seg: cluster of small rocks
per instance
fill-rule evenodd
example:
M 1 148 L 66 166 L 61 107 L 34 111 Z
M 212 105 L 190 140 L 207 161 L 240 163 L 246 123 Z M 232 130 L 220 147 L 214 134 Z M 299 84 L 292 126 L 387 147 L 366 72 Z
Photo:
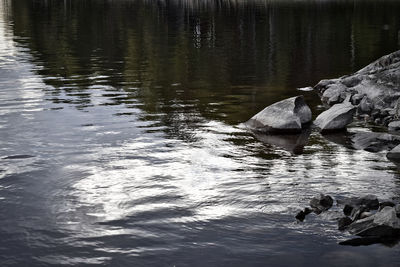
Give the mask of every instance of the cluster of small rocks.
M 400 115 L 400 105 L 399 101 L 400 93 L 400 50 L 385 56 L 384 56 L 353 74 L 334 79 L 322 80 L 313 88 L 320 93 L 322 101 L 330 106 L 344 102 L 346 98 L 356 109 L 356 115 L 372 121 L 378 124 L 382 124 L 386 126 L 391 122 L 397 119 Z
M 350 233 L 359 237 L 341 242 L 342 245 L 368 245 L 374 243 L 383 243 L 400 239 L 400 204 L 392 201 L 379 201 L 377 197 L 373 195 L 368 195 L 358 198 L 348 198 L 337 201 L 337 206 L 343 209 L 343 217 L 337 218 L 338 230 L 342 231 L 346 230 Z M 319 214 L 330 209 L 333 205 L 334 201 L 331 196 L 321 194 L 320 196 L 312 198 L 310 202 L 310 206 L 301 211 L 295 216 L 298 221 L 304 221 L 305 217 L 312 212 Z

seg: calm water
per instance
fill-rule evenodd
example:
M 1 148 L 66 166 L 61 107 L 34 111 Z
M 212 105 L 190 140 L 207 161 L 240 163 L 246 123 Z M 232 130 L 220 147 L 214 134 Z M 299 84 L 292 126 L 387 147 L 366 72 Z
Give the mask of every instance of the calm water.
M 385 152 L 373 153 L 351 150 L 312 131 L 304 148 L 294 146 L 301 139 L 255 136 L 239 125 L 270 103 L 303 93 L 315 116 L 322 109 L 316 92 L 300 92 L 296 88 L 312 85 L 321 79 L 336 77 L 356 70 L 382 55 L 400 49 L 400 1 L 308 1 L 172 0 L 168 1 L 42 0 L 0 0 L 0 266 L 92 265 L 121 266 L 263 266 L 280 265 L 303 266 L 400 266 L 400 245 L 392 246 L 344 247 L 337 244 L 351 236 L 337 231 L 334 211 L 318 216 L 310 215 L 305 223 L 296 223 L 294 216 L 315 194 L 325 193 L 337 198 L 373 193 L 382 198 L 398 198 L 400 191 L 400 172 L 385 156 Z M 352 124 L 350 131 L 365 131 L 362 122 Z

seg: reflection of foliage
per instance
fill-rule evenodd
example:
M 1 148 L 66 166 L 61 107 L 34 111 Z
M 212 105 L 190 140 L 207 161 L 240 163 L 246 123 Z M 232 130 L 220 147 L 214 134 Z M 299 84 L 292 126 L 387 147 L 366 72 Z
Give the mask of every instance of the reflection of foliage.
M 109 86 L 118 90 L 122 89 L 143 103 L 141 107 L 148 112 L 163 113 L 175 116 L 176 110 L 167 110 L 175 101 L 190 106 L 189 114 L 199 113 L 206 117 L 211 115 L 232 123 L 243 121 L 270 102 L 295 94 L 294 87 L 310 85 L 322 78 L 343 74 L 366 64 L 371 60 L 398 47 L 399 14 L 400 5 L 386 2 L 357 2 L 353 5 L 340 1 L 309 2 L 241 1 L 224 0 L 214 1 L 188 1 L 184 0 L 166 1 L 97 1 L 93 0 L 77 1 L 36 1 L 21 0 L 13 2 L 14 35 L 28 38 L 21 42 L 31 49 L 36 64 L 43 67 L 39 72 L 48 84 L 54 87 L 51 98 L 55 100 L 60 92 L 66 92 L 80 98 L 79 103 L 87 106 L 90 102 L 90 95 L 84 91 L 95 85 Z M 112 98 L 120 104 L 130 99 Z M 384 31 L 375 25 L 388 25 L 388 30 Z

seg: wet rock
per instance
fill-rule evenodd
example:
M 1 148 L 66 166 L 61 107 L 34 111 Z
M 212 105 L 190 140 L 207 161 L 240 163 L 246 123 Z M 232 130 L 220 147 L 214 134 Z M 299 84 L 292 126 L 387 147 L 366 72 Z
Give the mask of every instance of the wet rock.
M 324 97 L 325 91 L 329 90 L 328 95 L 334 96 L 343 93 L 343 89 L 344 87 L 344 92 L 353 94 L 351 103 L 358 106 L 358 110 L 359 114 L 370 114 L 374 109 L 378 109 L 380 111 L 387 109 L 395 110 L 397 105 L 398 100 L 400 96 L 400 50 L 385 56 L 384 56 L 355 73 L 338 78 L 329 80 L 323 80 L 313 87 L 323 94 L 321 96 L 325 102 L 326 97 Z M 382 117 L 382 123 L 387 123 Z M 333 92 L 335 87 L 337 93 Z M 374 120 L 377 119 L 370 117 Z
M 375 214 L 375 213 L 369 211 L 365 211 L 360 214 L 360 219 L 363 219 L 371 216 Z
M 361 216 L 365 211 L 369 211 L 368 210 L 365 206 L 359 206 L 354 208 L 353 207 L 352 213 L 351 211 L 350 218 L 353 220 L 351 221 L 355 221 L 361 219 L 362 219 Z
M 303 222 L 306 216 L 307 215 L 311 213 L 312 211 L 311 209 L 306 207 L 305 209 L 297 213 L 298 214 L 294 217 L 298 220 L 302 222 Z
M 347 125 L 353 121 L 353 117 L 355 112 L 355 107 L 346 101 L 345 103 L 333 105 L 331 108 L 323 112 L 318 116 L 314 122 L 315 126 L 319 128 L 323 132 L 330 131 L 341 130 L 345 129 Z
M 400 218 L 397 217 L 397 213 L 395 208 L 386 206 L 379 212 L 374 215 L 374 219 L 373 223 L 379 225 L 383 225 L 392 227 L 398 229 L 400 229 Z
M 339 79 L 334 80 L 336 79 L 323 79 L 325 80 L 321 80 L 318 84 L 314 86 L 314 89 L 318 90 L 321 94 L 322 93 L 326 90 L 329 85 L 336 83 L 336 81 Z
M 352 104 L 354 105 L 358 105 L 361 101 L 363 99 L 364 95 L 360 94 L 354 94 L 351 99 Z
M 397 216 L 397 212 L 395 207 L 384 207 L 383 209 L 375 214 L 364 219 L 359 220 L 354 222 L 348 226 L 349 232 L 360 236 L 367 237 L 395 237 L 399 236 L 400 232 L 400 220 Z
M 365 150 L 371 152 L 378 152 L 384 150 L 391 150 L 396 146 L 400 144 L 400 137 L 386 133 L 368 132 L 356 132 L 351 138 L 353 145 L 354 149 L 360 149 Z
M 350 218 L 346 216 L 347 217 L 340 218 L 338 222 L 338 229 L 342 231 L 342 230 L 346 229 L 348 225 L 349 225 L 353 222 Z
M 346 86 L 339 84 L 333 84 L 329 86 L 328 87 L 324 92 L 322 96 L 322 100 L 330 105 L 336 104 L 342 101 L 341 94 L 345 92 L 346 88 Z
M 388 126 L 389 131 L 400 131 L 400 121 L 393 121 L 389 123 Z
M 311 209 L 306 207 L 304 210 L 304 213 L 307 215 L 311 213 L 313 211 Z
M 373 109 L 373 103 L 369 100 L 367 96 L 364 96 L 364 97 L 361 101 L 359 105 L 359 113 L 370 113 Z
M 390 201 L 383 201 L 385 202 L 381 202 L 379 205 L 379 210 L 381 210 L 385 207 L 395 207 L 395 203 L 394 203 Z
M 303 212 L 305 211 L 300 211 L 300 213 L 299 211 L 295 217 L 296 219 L 302 222 L 303 222 L 306 216 L 307 215 Z
M 347 204 L 346 204 L 343 209 L 343 213 L 347 216 L 350 216 L 352 212 L 353 208 L 351 205 Z
M 353 87 L 357 85 L 361 82 L 361 78 L 357 76 L 350 76 L 346 77 L 343 77 L 341 82 L 343 82 L 341 83 L 347 87 Z
M 357 233 L 358 236 L 367 237 L 391 237 L 398 236 L 399 232 L 399 229 L 396 229 L 392 227 L 385 225 L 374 225 Z
M 328 195 L 319 194 L 321 195 L 319 197 L 315 197 L 310 200 L 310 206 L 313 208 L 314 212 L 318 214 L 322 212 L 327 210 L 332 207 L 333 203 L 333 198 Z
M 280 101 L 269 106 L 254 116 L 244 124 L 253 130 L 258 132 L 269 133 L 299 133 L 302 131 L 303 125 L 311 121 L 311 111 L 305 102 L 303 96 L 298 96 Z
M 354 234 L 358 234 L 358 233 L 363 231 L 368 228 L 373 226 L 373 220 L 374 220 L 373 216 L 371 216 L 369 217 L 355 221 L 353 219 L 353 223 L 349 225 L 347 230 L 351 233 Z
M 394 161 L 400 161 L 400 145 L 399 145 L 395 147 L 386 154 L 386 157 L 391 160 Z

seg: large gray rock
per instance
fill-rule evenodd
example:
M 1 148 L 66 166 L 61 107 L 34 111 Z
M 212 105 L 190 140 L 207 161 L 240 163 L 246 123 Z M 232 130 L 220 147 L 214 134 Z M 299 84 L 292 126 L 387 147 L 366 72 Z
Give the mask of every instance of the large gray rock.
M 333 105 L 331 108 L 323 112 L 318 116 L 314 122 L 314 125 L 322 131 L 332 131 L 345 129 L 347 125 L 353 121 L 353 117 L 355 113 L 355 107 L 348 102 L 345 103 Z
M 400 121 L 393 121 L 389 123 L 388 126 L 388 130 L 391 131 L 400 131 Z
M 303 96 L 298 96 L 286 99 L 273 104 L 267 107 L 258 113 L 245 123 L 246 126 L 258 132 L 269 133 L 298 133 L 302 131 L 303 125 L 311 121 L 312 114 L 310 109 L 305 102 Z
M 329 104 L 344 100 L 340 96 L 344 92 L 353 95 L 352 104 L 359 105 L 358 112 L 370 114 L 373 110 L 377 110 L 381 113 L 385 110 L 390 110 L 397 111 L 390 114 L 391 118 L 395 117 L 400 114 L 394 114 L 400 112 L 398 101 L 400 94 L 400 50 L 385 56 L 384 56 L 355 73 L 338 78 L 329 80 L 322 80 L 314 87 L 321 95 L 322 100 Z M 380 120 L 370 117 L 372 119 L 387 124 L 389 119 L 383 120 L 383 118 Z

